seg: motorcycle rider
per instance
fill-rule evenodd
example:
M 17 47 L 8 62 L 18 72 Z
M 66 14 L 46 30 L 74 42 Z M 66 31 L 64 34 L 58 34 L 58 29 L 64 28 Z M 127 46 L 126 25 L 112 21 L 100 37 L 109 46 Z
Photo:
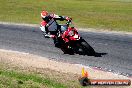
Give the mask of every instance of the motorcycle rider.
M 59 29 L 59 27 L 56 21 L 57 20 L 63 21 L 66 20 L 67 21 L 71 21 L 71 18 L 66 16 L 60 16 L 55 14 L 51 14 L 46 11 L 42 11 L 41 14 L 41 16 L 43 20 L 41 23 L 41 27 L 40 28 L 43 33 L 45 37 L 45 38 L 49 38 L 51 33 L 56 33 Z

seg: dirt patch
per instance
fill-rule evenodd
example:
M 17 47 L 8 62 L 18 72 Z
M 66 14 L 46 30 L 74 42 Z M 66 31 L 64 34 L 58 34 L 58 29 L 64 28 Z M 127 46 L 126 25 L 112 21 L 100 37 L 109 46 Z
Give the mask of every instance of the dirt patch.
M 0 49 L 0 62 L 4 62 L 9 64 L 13 66 L 16 65 L 21 67 L 21 69 L 29 69 L 30 71 L 30 67 L 31 68 L 41 73 L 44 73 L 48 71 L 48 68 L 49 69 L 55 71 L 59 72 L 58 73 L 57 72 L 58 76 L 60 71 L 62 73 L 70 75 L 68 76 L 66 76 L 70 78 L 68 79 L 74 78 L 72 79 L 77 79 L 77 77 L 81 76 L 81 71 L 82 67 L 84 67 L 86 71 L 87 69 L 90 78 L 94 79 L 98 78 L 96 79 L 109 79 L 107 78 L 112 79 L 131 79 L 124 76 L 115 74 L 110 72 L 106 72 L 98 70 L 93 69 L 89 67 L 85 67 L 84 66 L 76 64 L 72 64 L 60 62 L 55 61 L 47 59 L 47 58 L 35 55 L 34 55 L 27 53 L 19 52 L 15 51 L 5 50 Z M 132 88 L 132 86 L 127 86 L 129 87 L 118 87 L 121 88 Z M 72 77 L 73 75 L 74 73 L 74 77 Z M 45 70 L 43 69 L 47 69 L 47 70 Z M 70 76 L 71 75 L 72 73 L 72 76 Z M 107 86 L 106 88 L 108 88 Z

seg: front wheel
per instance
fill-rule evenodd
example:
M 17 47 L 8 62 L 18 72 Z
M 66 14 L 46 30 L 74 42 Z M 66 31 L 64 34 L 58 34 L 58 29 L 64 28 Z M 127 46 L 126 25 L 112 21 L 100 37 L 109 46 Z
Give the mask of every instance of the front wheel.
M 95 55 L 95 51 L 83 38 L 81 41 L 81 46 L 82 46 L 85 53 L 85 54 L 90 55 Z

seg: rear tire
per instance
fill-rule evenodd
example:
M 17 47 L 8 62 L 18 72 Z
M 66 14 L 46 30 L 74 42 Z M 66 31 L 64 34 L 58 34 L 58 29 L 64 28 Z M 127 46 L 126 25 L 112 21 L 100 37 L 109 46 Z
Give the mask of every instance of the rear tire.
M 54 43 L 55 47 L 60 48 L 61 48 L 61 47 L 64 43 L 62 39 L 58 37 L 56 37 L 52 40 L 54 40 Z

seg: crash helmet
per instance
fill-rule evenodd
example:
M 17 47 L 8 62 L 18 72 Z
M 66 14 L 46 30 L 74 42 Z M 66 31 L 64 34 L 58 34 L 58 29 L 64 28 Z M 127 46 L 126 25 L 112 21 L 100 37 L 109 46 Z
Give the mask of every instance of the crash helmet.
M 47 16 L 48 16 L 48 12 L 46 11 L 42 11 L 41 13 L 41 17 L 44 18 Z

